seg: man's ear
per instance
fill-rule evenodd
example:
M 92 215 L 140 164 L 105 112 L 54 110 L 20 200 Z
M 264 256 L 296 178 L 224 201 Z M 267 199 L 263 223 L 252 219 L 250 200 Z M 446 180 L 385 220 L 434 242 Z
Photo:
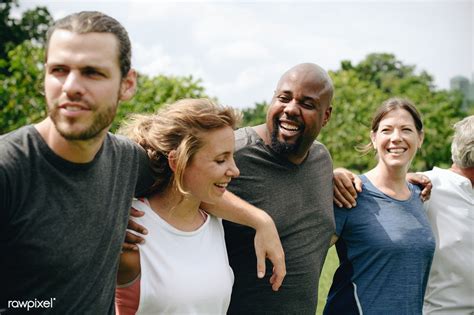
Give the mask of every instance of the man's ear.
M 170 169 L 174 172 L 176 172 L 177 163 L 176 158 L 177 160 L 177 154 L 176 150 L 172 150 L 168 155 L 168 162 Z
M 329 106 L 326 110 L 324 114 L 323 121 L 322 127 L 323 125 L 323 127 L 327 124 L 331 117 L 332 110 L 332 106 Z
M 134 69 L 130 69 L 126 76 L 122 79 L 120 89 L 120 94 L 119 99 L 122 101 L 130 100 L 134 95 L 136 91 L 137 83 L 137 73 Z

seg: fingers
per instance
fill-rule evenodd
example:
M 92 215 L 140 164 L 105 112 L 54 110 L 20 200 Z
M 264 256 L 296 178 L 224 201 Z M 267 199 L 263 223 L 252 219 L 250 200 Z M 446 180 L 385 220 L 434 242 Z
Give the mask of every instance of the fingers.
M 127 230 L 124 243 L 122 245 L 122 251 L 130 250 L 134 250 L 134 251 L 138 250 L 138 248 L 137 244 L 144 244 L 145 240 L 142 237 Z M 130 226 L 130 221 L 129 224 Z
M 275 282 L 276 274 L 274 273 L 272 273 L 272 275 L 269 280 L 269 281 L 272 286 L 272 290 L 274 291 L 278 291 L 279 288 L 274 288 L 274 286 L 273 286 Z
M 286 268 L 284 254 L 282 250 L 280 253 L 271 255 L 268 258 L 274 266 L 272 275 L 269 280 L 269 281 L 272 286 L 272 291 L 278 291 L 281 286 L 286 275 Z M 257 277 L 261 279 L 265 276 L 266 270 L 266 265 L 265 261 L 266 259 L 265 255 L 265 251 L 256 249 L 257 263 Z
M 430 182 L 426 184 L 421 192 L 421 198 L 423 202 L 424 202 L 430 199 L 432 187 L 432 185 L 431 180 Z
M 139 233 L 145 235 L 149 232 L 144 227 L 133 220 L 129 219 L 127 226 L 126 237 L 125 235 L 125 240 L 122 246 L 122 251 L 129 250 L 138 250 L 138 246 L 135 244 L 143 244 L 145 241 L 143 237 L 136 233 Z M 139 217 L 144 215 L 144 212 L 131 208 L 130 211 L 130 215 L 133 217 Z M 137 232 L 133 233 L 131 231 Z
M 135 217 L 142 217 L 144 214 L 144 212 L 136 209 L 132 207 L 130 210 L 130 216 Z
M 353 195 L 343 184 L 339 183 L 342 186 L 334 184 L 334 194 L 333 199 L 337 206 L 341 207 L 343 206 L 346 208 L 351 208 L 356 205 L 356 201 Z M 354 187 L 351 185 L 352 190 L 355 195 L 355 191 Z
M 257 274 L 258 278 L 262 278 L 265 276 L 266 268 L 266 257 L 273 265 L 273 273 L 270 279 L 270 283 L 274 291 L 277 291 L 280 287 L 286 274 L 285 256 L 276 227 L 272 219 L 268 215 L 268 220 L 257 228 L 254 240 L 255 253 L 257 258 Z
M 271 260 L 274 266 L 272 276 L 271 276 L 269 281 L 272 286 L 272 290 L 274 291 L 278 291 L 281 286 L 286 275 L 286 268 L 285 261 L 284 257 L 280 257 L 274 260 Z
M 124 245 L 128 243 L 131 246 L 136 246 L 136 244 L 144 244 L 145 240 L 140 236 L 129 231 L 127 231 L 126 234 L 125 239 L 125 243 Z M 138 247 L 137 248 L 138 250 Z
M 423 202 L 427 201 L 430 197 L 432 188 L 432 183 L 429 177 L 421 173 L 408 173 L 406 176 L 407 181 L 408 181 L 413 184 L 418 185 L 423 187 L 420 196 Z
M 148 234 L 148 233 L 147 229 L 143 226 L 132 220 L 129 220 L 128 222 L 127 229 L 144 235 Z
M 357 192 L 362 192 L 362 183 L 359 177 L 345 169 L 339 168 L 334 171 L 334 197 L 333 199 L 336 205 L 340 207 L 345 206 L 343 207 L 350 208 L 356 206 Z
M 260 248 L 256 248 L 257 268 L 257 277 L 261 279 L 262 278 L 263 278 L 266 272 L 265 255 L 264 250 L 263 252 Z
M 122 244 L 122 252 L 125 251 L 129 250 L 134 251 L 138 251 L 138 246 L 134 244 L 131 244 L 126 242 Z
M 353 183 L 355 188 L 358 193 L 362 192 L 362 181 L 359 176 L 354 176 L 353 179 Z M 357 198 L 357 195 L 354 197 Z

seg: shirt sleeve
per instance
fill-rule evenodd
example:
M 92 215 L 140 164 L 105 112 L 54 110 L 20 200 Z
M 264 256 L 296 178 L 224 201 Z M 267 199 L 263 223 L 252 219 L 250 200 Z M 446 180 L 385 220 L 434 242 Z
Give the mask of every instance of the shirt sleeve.
M 138 151 L 138 160 L 139 166 L 138 173 L 138 177 L 135 189 L 135 197 L 140 197 L 145 195 L 154 182 L 155 178 L 154 178 L 149 159 L 145 151 L 140 147 L 136 146 Z
M 342 207 L 338 207 L 335 203 L 333 206 L 334 210 L 334 214 L 336 227 L 336 235 L 340 237 L 342 233 L 347 220 L 347 219 L 350 209 L 349 209 Z

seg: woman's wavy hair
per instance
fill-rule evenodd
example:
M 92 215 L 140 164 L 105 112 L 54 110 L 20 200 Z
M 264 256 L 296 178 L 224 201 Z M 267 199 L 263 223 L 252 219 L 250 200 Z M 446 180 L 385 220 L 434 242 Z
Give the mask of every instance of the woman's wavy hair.
M 172 183 L 183 195 L 187 193 L 183 186 L 184 170 L 191 161 L 194 155 L 203 145 L 203 135 L 208 131 L 228 126 L 234 129 L 240 123 L 241 117 L 240 113 L 230 107 L 218 105 L 207 99 L 184 99 L 163 107 L 153 114 L 134 114 L 128 117 L 118 132 L 132 139 L 145 149 L 150 159 L 153 172 L 156 178 L 155 182 L 149 192 L 150 195 L 164 190 Z M 169 167 L 168 158 L 171 150 L 176 150 L 176 169 L 174 173 Z

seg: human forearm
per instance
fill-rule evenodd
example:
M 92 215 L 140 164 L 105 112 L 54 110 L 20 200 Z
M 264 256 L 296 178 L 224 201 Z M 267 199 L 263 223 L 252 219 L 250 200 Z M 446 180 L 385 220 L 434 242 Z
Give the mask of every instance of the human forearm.
M 200 205 L 203 209 L 217 217 L 219 217 L 232 222 L 251 227 L 257 230 L 259 228 L 274 222 L 269 215 L 264 211 L 243 200 L 234 194 L 228 191 L 226 191 L 218 203 L 212 204 L 204 203 Z

